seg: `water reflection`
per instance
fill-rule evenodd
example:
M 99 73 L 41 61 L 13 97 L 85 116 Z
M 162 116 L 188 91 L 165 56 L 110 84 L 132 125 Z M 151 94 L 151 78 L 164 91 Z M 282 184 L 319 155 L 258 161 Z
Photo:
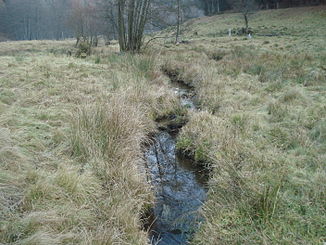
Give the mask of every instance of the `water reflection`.
M 198 169 L 194 168 L 190 161 L 185 158 L 176 155 L 176 144 L 175 140 L 169 133 L 162 131 L 155 136 L 155 141 L 148 150 L 145 155 L 147 159 L 153 185 L 155 188 L 156 202 L 154 208 L 154 215 L 156 220 L 153 226 L 151 234 L 152 244 L 157 244 L 162 245 L 167 244 L 171 245 L 178 244 L 186 244 L 202 219 L 197 211 L 206 199 L 205 181 L 204 174 L 199 174 Z

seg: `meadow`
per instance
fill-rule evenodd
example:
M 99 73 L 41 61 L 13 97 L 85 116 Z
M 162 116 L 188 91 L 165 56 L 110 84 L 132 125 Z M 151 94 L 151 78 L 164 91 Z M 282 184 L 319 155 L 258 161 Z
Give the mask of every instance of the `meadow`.
M 148 235 L 142 224 L 154 201 L 152 189 L 147 179 L 143 154 L 152 134 L 157 130 L 155 121 L 170 115 L 186 116 L 188 121 L 178 136 L 177 147 L 201 166 L 210 170 L 208 198 L 201 211 L 205 218 L 191 244 L 323 244 L 326 240 L 326 166 L 326 27 L 326 7 L 314 7 L 261 11 L 250 16 L 250 25 L 254 32 L 253 38 L 235 35 L 228 37 L 228 29 L 242 28 L 243 20 L 239 14 L 227 14 L 191 20 L 182 26 L 182 38 L 188 42 L 175 45 L 172 39 L 155 39 L 140 55 L 120 54 L 117 44 L 94 48 L 91 55 L 84 59 L 68 56 L 68 50 L 74 52 L 74 40 L 58 41 L 0 42 L 0 244 L 148 244 Z M 179 80 L 194 87 L 199 112 L 190 112 L 181 107 L 171 87 L 167 73 L 176 75 Z M 169 29 L 155 35 L 172 36 L 173 30 Z

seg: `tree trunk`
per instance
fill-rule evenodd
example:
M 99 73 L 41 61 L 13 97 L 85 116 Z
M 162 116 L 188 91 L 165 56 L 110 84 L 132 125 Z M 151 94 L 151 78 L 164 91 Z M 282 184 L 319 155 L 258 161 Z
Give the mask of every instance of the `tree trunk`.
M 143 35 L 145 27 L 147 20 L 151 0 L 118 0 L 118 34 L 120 49 L 120 51 L 125 51 L 138 52 L 143 44 Z M 127 11 L 125 10 L 127 6 Z
M 246 12 L 244 13 L 245 27 L 245 32 L 247 35 L 249 27 L 248 18 L 248 13 Z
M 180 30 L 180 17 L 181 19 L 180 10 L 180 0 L 177 0 L 177 26 L 176 37 L 176 41 L 174 42 L 178 43 L 179 42 Z
M 119 41 L 120 49 L 121 51 L 125 51 L 126 49 L 125 37 L 126 33 L 125 32 L 124 17 L 125 1 L 123 0 L 118 0 L 118 29 Z

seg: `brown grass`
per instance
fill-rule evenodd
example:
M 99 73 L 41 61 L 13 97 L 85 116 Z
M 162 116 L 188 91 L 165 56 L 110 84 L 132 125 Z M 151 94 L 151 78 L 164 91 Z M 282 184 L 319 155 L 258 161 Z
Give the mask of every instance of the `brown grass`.
M 94 55 L 85 60 L 68 57 L 61 50 L 72 46 L 73 42 L 14 42 L 1 45 L 0 70 L 1 89 L 0 106 L 1 111 L 0 122 L 0 157 L 1 161 L 0 186 L 0 241 L 6 244 L 147 244 L 147 233 L 141 229 L 141 216 L 150 206 L 153 200 L 151 191 L 146 181 L 142 152 L 142 147 L 149 133 L 155 130 L 153 119 L 180 110 L 174 94 L 166 88 L 159 86 L 167 82 L 163 76 L 154 72 L 153 58 L 142 55 L 138 56 L 121 56 L 115 53 L 113 46 L 109 57 L 104 53 L 95 51 Z M 101 55 L 102 62 L 98 65 L 94 62 L 97 55 Z M 152 77 L 157 82 L 152 82 L 146 77 Z
M 325 52 L 321 47 L 321 36 L 323 32 L 320 25 L 324 17 L 323 7 L 298 9 L 298 15 L 286 15 L 295 9 L 273 11 L 264 11 L 253 16 L 252 25 L 276 25 L 270 29 L 276 32 L 282 22 L 282 26 L 292 25 L 284 37 L 255 37 L 251 40 L 240 37 L 211 36 L 211 32 L 227 27 L 226 22 L 233 26 L 238 20 L 236 14 L 219 16 L 196 21 L 190 25 L 184 27 L 184 38 L 191 38 L 191 43 L 170 47 L 162 52 L 162 63 L 165 69 L 178 73 L 178 78 L 194 85 L 201 112 L 190 113 L 190 121 L 182 130 L 178 140 L 178 148 L 193 156 L 197 163 L 207 165 L 212 171 L 209 186 L 209 197 L 203 208 L 203 213 L 206 218 L 192 244 L 321 244 L 325 239 L 324 225 L 325 201 L 325 186 L 326 178 L 324 169 L 325 155 L 324 127 L 325 121 L 325 68 Z M 198 30 L 200 34 L 197 38 L 192 36 L 192 30 Z M 298 17 L 303 21 L 299 24 L 294 24 Z M 311 34 L 310 28 L 320 30 Z M 281 21 L 275 17 L 282 15 Z M 288 42 L 294 45 L 288 48 Z
M 269 32 L 284 33 L 275 37 L 256 36 L 252 39 L 237 36 L 229 38 L 224 32 L 229 28 L 241 27 L 242 23 L 237 14 L 224 15 L 192 21 L 183 27 L 184 38 L 190 40 L 190 44 L 173 45 L 171 41 L 157 42 L 150 49 L 139 55 L 118 54 L 118 45 L 96 48 L 90 56 L 83 60 L 67 56 L 67 51 L 73 47 L 73 41 L 56 42 L 52 41 L 8 42 L 0 44 L 0 241 L 5 244 L 147 244 L 147 233 L 141 229 L 141 216 L 153 203 L 153 194 L 146 180 L 142 152 L 148 134 L 155 131 L 154 120 L 170 114 L 185 114 L 169 86 L 168 78 L 162 75 L 161 68 L 177 74 L 178 78 L 194 87 L 200 112 L 189 112 L 189 122 L 182 130 L 178 139 L 178 148 L 193 156 L 196 162 L 210 167 L 209 196 L 202 210 L 206 219 L 195 236 L 192 244 L 322 244 L 325 240 L 325 130 L 325 75 L 324 27 L 324 7 L 259 12 L 255 14 L 250 22 L 258 34 Z M 194 36 L 196 30 L 200 35 Z

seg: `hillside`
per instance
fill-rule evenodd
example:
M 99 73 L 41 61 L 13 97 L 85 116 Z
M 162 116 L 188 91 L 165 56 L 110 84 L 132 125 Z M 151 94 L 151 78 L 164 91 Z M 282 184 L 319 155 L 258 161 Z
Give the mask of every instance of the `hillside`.
M 325 39 L 326 6 L 262 11 L 252 15 L 249 22 L 254 33 L 252 38 L 235 35 L 228 37 L 228 29 L 242 28 L 242 17 L 237 14 L 227 14 L 188 21 L 182 28 L 183 43 L 175 45 L 171 39 L 155 39 L 141 55 L 119 54 L 117 44 L 94 48 L 92 55 L 84 59 L 68 56 L 69 51 L 74 52 L 73 40 L 8 42 L 0 43 L 0 244 L 148 244 L 148 215 L 154 204 L 154 194 L 145 170 L 144 148 L 151 143 L 151 135 L 158 131 L 156 122 L 169 118 L 187 122 L 178 135 L 176 147 L 201 168 L 209 169 L 208 196 L 201 210 L 204 219 L 195 233 L 191 244 L 323 244 L 326 240 L 326 192 L 326 60 Z M 177 94 L 171 88 L 171 78 L 194 89 L 197 111 L 187 110 L 180 105 Z M 170 29 L 154 35 L 172 36 L 174 31 Z

